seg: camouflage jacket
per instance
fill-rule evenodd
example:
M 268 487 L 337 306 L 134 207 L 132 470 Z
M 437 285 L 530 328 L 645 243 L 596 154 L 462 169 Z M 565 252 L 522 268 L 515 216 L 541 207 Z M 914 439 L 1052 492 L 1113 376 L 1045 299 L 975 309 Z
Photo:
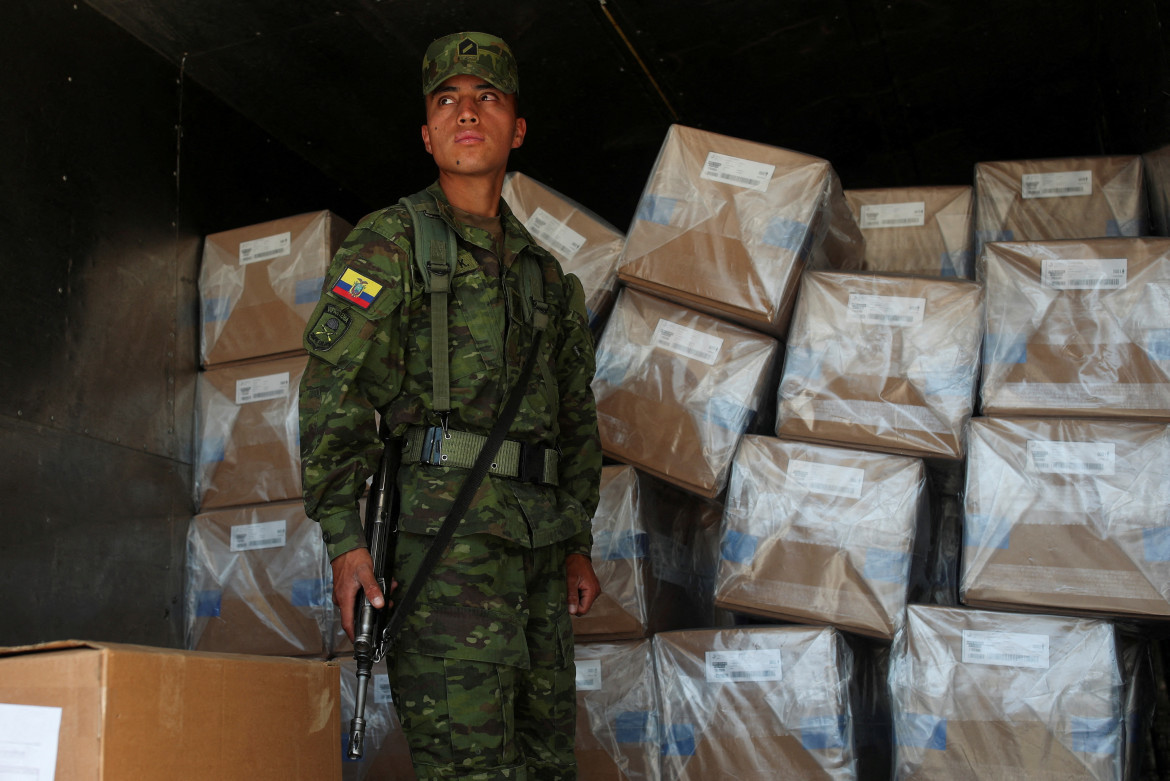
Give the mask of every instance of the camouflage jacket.
M 569 552 L 591 553 L 590 521 L 598 503 L 601 457 L 591 380 L 595 368 L 593 342 L 587 326 L 581 282 L 564 272 L 551 254 L 539 247 L 502 199 L 500 213 L 504 236 L 499 279 L 485 272 L 484 260 L 492 267 L 491 236 L 484 230 L 458 223 L 438 183 L 429 188 L 445 221 L 457 230 L 458 258 L 449 298 L 451 429 L 487 435 L 496 417 L 506 389 L 515 383 L 537 332 L 530 319 L 533 307 L 520 268 L 532 263 L 543 282 L 543 298 L 549 307 L 549 320 L 539 358 L 507 438 L 560 450 L 557 487 L 487 475 L 455 534 L 489 533 L 532 547 L 570 539 Z M 303 487 L 307 514 L 319 522 L 331 558 L 365 544 L 357 502 L 382 450 L 375 424 L 375 411 L 386 420 L 394 436 L 401 438 L 410 426 L 441 424 L 432 407 L 430 298 L 413 258 L 414 228 L 404 207 L 397 204 L 365 217 L 342 244 L 328 271 L 322 297 L 305 330 L 305 346 L 311 355 L 299 389 Z M 401 499 L 400 528 L 417 533 L 436 534 L 469 470 L 420 464 L 404 464 L 397 475 Z

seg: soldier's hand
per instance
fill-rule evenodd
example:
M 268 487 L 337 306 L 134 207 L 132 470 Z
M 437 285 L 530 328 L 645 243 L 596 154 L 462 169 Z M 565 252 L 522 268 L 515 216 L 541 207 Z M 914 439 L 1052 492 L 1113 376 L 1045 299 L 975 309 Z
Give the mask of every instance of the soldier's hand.
M 601 594 L 601 587 L 589 557 L 579 554 L 571 554 L 566 559 L 565 563 L 567 575 L 568 597 L 568 610 L 571 615 L 584 616 L 589 610 L 595 600 Z
M 367 548 L 354 549 L 338 556 L 332 560 L 331 565 L 333 572 L 333 601 L 340 608 L 342 626 L 350 640 L 354 640 L 354 628 L 356 604 L 359 591 L 364 590 L 366 597 L 374 607 L 380 609 L 385 605 L 385 598 L 374 574 L 372 558 Z

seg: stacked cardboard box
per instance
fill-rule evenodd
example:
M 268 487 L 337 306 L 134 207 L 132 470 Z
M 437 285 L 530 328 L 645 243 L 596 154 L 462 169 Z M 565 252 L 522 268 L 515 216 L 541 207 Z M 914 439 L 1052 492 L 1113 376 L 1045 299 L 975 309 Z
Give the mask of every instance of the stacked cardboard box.
M 592 643 L 576 648 L 577 718 L 575 753 L 578 761 L 580 777 L 589 781 L 657 781 L 661 778 L 658 686 L 654 668 L 652 646 L 649 640 L 614 643 Z
M 870 271 L 907 273 L 934 276 L 971 278 L 974 274 L 973 235 L 972 231 L 973 187 L 965 186 L 946 186 L 846 190 L 844 194 L 865 242 L 865 268 Z
M 893 647 L 890 678 L 895 734 L 895 780 L 956 778 L 1121 780 L 1124 736 L 1123 689 L 1112 625 L 1098 620 L 1003 613 L 916 605 L 909 608 L 906 629 Z
M 926 474 L 921 459 L 783 441 L 768 437 L 747 436 L 737 453 L 727 497 L 721 567 L 715 593 L 718 606 L 746 613 L 806 623 L 820 623 L 889 640 L 902 625 L 906 604 L 917 529 L 926 522 Z
M 644 190 L 618 268 L 619 279 L 630 286 L 783 338 L 801 272 L 807 263 L 844 268 L 860 267 L 862 242 L 850 216 L 835 172 L 826 160 L 784 149 L 677 125 L 670 128 Z

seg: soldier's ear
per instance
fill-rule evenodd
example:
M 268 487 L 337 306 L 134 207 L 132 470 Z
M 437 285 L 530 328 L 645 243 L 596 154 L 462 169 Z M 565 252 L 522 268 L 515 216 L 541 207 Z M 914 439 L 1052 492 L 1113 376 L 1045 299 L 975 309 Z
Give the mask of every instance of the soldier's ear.
M 421 128 L 421 134 L 424 146 L 428 154 L 433 154 L 430 141 L 429 132 L 429 127 L 424 123 Z
M 519 116 L 515 121 L 515 131 L 511 146 L 512 149 L 519 148 L 522 144 L 526 135 L 526 120 Z

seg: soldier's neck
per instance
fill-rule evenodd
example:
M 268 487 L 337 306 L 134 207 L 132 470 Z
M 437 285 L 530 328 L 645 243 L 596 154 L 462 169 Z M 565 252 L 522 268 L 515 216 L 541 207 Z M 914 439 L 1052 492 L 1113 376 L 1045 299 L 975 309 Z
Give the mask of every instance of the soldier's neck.
M 500 171 L 498 175 L 486 176 L 462 176 L 440 171 L 439 184 L 451 205 L 471 214 L 490 218 L 499 216 L 499 204 L 505 171 Z

